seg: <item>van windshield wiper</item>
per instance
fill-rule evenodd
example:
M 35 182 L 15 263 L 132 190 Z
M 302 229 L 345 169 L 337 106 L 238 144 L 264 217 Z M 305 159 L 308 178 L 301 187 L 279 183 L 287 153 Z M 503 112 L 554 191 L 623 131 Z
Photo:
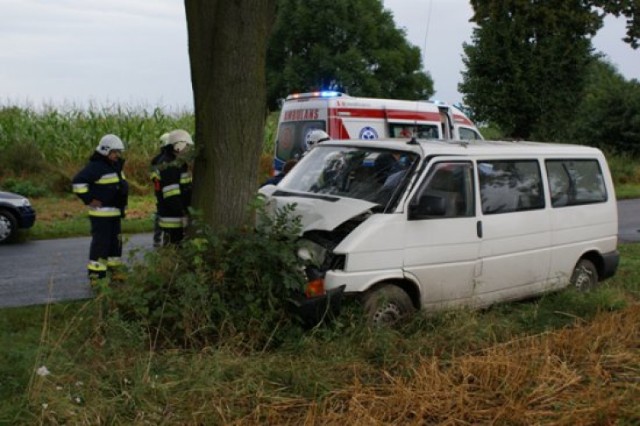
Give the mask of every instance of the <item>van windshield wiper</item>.
M 278 197 L 293 197 L 304 198 L 319 199 L 324 201 L 335 202 L 339 201 L 341 199 L 338 197 L 330 196 L 317 194 L 303 193 L 299 193 L 280 190 L 276 190 L 272 195 Z

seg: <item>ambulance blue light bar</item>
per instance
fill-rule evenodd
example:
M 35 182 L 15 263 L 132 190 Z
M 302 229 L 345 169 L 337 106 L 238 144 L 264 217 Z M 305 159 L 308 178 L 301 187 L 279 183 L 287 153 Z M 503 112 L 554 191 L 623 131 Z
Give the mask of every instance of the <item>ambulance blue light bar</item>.
M 345 96 L 343 93 L 335 91 L 315 91 L 317 92 L 301 93 L 297 93 L 287 96 L 287 100 L 297 99 L 318 98 L 329 98 Z

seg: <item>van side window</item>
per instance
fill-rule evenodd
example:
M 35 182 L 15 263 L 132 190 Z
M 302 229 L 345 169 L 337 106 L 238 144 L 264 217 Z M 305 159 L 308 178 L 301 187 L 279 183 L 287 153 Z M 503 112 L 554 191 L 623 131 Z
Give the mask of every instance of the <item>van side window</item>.
M 442 162 L 433 165 L 409 207 L 411 220 L 418 219 L 450 218 L 457 217 L 472 217 L 475 213 L 474 197 L 473 166 L 472 162 Z
M 494 214 L 539 209 L 544 208 L 545 204 L 539 164 L 537 160 L 497 160 L 495 161 L 478 161 L 478 169 L 481 201 L 483 214 Z
M 551 197 L 551 203 L 553 207 L 559 207 L 602 202 L 607 201 L 607 194 L 604 180 L 600 166 L 596 159 L 578 160 L 567 160 L 547 160 L 546 165 Z

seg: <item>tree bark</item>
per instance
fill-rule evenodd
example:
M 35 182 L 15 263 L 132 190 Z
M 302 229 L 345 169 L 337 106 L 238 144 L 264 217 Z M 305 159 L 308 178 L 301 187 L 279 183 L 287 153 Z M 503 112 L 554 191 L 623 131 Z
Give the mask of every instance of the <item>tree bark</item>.
M 258 165 L 263 143 L 264 126 L 266 115 L 266 91 L 265 68 L 267 45 L 271 28 L 275 18 L 276 0 L 185 0 L 192 85 L 195 111 L 195 142 L 198 149 L 193 171 L 194 179 L 193 207 L 202 212 L 204 221 L 215 229 L 242 226 L 252 220 L 247 209 L 249 202 L 255 195 L 258 183 Z

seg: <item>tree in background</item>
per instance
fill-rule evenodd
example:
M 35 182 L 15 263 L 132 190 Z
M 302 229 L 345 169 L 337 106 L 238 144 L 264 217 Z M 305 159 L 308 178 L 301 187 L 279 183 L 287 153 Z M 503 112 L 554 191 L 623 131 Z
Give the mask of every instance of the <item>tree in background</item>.
M 590 39 L 602 25 L 601 17 L 581 0 L 551 0 L 544 2 L 532 2 L 528 0 L 471 0 L 475 13 L 471 20 L 479 26 L 474 29 L 471 44 L 465 43 L 463 47 L 466 56 L 463 60 L 466 66 L 459 89 L 464 95 L 464 101 L 474 111 L 473 118 L 477 121 L 483 121 L 495 123 L 509 136 L 515 138 L 529 138 L 533 135 L 540 139 L 552 139 L 557 135 L 556 130 L 572 116 L 573 109 L 581 100 L 585 83 L 586 71 L 592 58 L 592 48 Z
M 611 64 L 601 59 L 592 62 L 587 75 L 585 94 L 580 104 L 576 106 L 575 115 L 566 130 L 566 139 L 577 143 L 599 147 L 614 152 L 635 155 L 640 155 L 640 83 L 636 80 L 627 81 Z
M 640 45 L 640 16 L 638 15 L 640 12 L 640 2 L 637 0 L 592 0 L 591 3 L 596 7 L 600 7 L 606 12 L 618 17 L 622 15 L 626 18 L 626 26 L 627 32 L 626 36 L 623 40 L 636 50 Z
M 475 13 L 472 19 L 478 26 L 474 31 L 472 43 L 464 45 L 466 70 L 459 88 L 465 95 L 465 101 L 473 111 L 474 120 L 489 122 L 500 127 L 507 136 L 522 138 L 556 139 L 564 134 L 574 118 L 576 105 L 582 102 L 588 71 L 593 58 L 590 39 L 602 25 L 603 18 L 607 13 L 627 18 L 627 36 L 623 39 L 635 49 L 640 45 L 640 19 L 638 15 L 640 4 L 637 0 L 552 0 L 544 2 L 491 0 L 471 0 Z
M 192 84 L 195 110 L 195 139 L 199 150 L 194 165 L 194 207 L 202 212 L 204 221 L 215 228 L 236 227 L 246 224 L 249 218 L 246 209 L 255 194 L 257 184 L 258 164 L 262 146 L 266 108 L 265 62 L 268 41 L 276 9 L 276 0 L 211 0 L 207 1 L 185 0 Z
M 276 109 L 278 100 L 291 93 L 318 90 L 340 90 L 355 96 L 385 97 L 416 100 L 429 98 L 433 93 L 433 82 L 430 76 L 422 71 L 420 49 L 406 42 L 404 31 L 397 29 L 390 12 L 385 11 L 381 0 L 337 0 L 329 4 L 322 0 L 278 0 L 277 18 L 269 45 L 267 60 L 268 101 L 270 108 Z

